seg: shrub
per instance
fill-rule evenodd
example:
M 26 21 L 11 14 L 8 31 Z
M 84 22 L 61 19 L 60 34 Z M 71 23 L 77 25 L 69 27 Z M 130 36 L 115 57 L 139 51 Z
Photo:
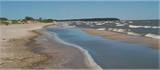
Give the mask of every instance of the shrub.
M 8 19 L 4 17 L 2 17 L 1 16 L 0 21 L 7 21 Z
M 26 15 L 25 20 L 34 20 L 34 18 L 27 16 Z

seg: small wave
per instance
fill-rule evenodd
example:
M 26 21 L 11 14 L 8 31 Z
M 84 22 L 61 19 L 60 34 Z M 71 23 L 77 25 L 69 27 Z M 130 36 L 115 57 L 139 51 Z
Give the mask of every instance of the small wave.
M 57 39 L 57 41 L 67 45 L 73 46 L 74 47 L 80 49 L 80 51 L 84 53 L 86 57 L 86 62 L 88 62 L 89 67 L 93 68 L 97 70 L 102 70 L 102 69 L 94 60 L 88 52 L 88 51 L 84 49 L 77 45 L 66 42 L 59 38 L 57 34 L 54 32 L 50 32 L 54 35 L 55 39 L 56 41 Z

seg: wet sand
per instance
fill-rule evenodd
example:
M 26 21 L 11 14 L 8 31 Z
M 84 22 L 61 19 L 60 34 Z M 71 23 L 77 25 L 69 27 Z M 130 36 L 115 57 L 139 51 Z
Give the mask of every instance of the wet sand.
M 51 35 L 44 29 L 40 29 L 42 30 L 37 30 L 37 32 L 38 32 L 42 35 L 38 36 L 35 40 L 36 44 L 40 46 L 35 47 L 35 43 L 33 42 L 32 42 L 28 45 L 30 45 L 30 47 L 34 46 L 34 48 L 32 48 L 34 52 L 42 53 L 48 56 L 49 56 L 49 60 L 45 63 L 47 63 L 47 65 L 42 65 L 39 67 L 45 67 L 51 69 L 88 69 L 90 68 L 87 64 L 85 60 L 85 55 L 78 49 L 68 45 L 62 43 L 56 40 L 56 38 L 52 35 Z
M 68 49 L 70 47 L 71 49 L 71 47 L 78 50 L 79 52 L 80 50 L 80 53 L 84 56 L 82 57 L 78 58 L 80 57 L 77 58 L 77 57 L 75 54 L 74 57 L 76 57 L 76 62 L 78 60 L 78 61 L 82 59 L 84 60 L 81 61 L 83 65 L 87 66 L 87 68 L 81 67 L 83 68 L 79 68 L 81 69 L 85 70 L 83 69 L 88 70 L 102 70 L 102 68 L 96 63 L 92 57 L 88 52 L 86 49 L 80 48 L 82 47 L 75 44 L 70 43 L 62 40 L 63 39 L 60 39 L 56 33 L 52 32 L 50 32 L 52 35 L 53 36 L 54 35 L 54 40 L 60 43 L 68 46 Z M 73 63 L 71 60 L 71 65 Z M 76 69 L 80 69 L 78 68 L 73 68 Z M 51 28 L 53 28 L 52 26 Z M 75 67 L 77 67 L 76 65 Z M 56 26 L 55 25 L 55 27 L 56 27 Z M 59 28 L 59 27 L 58 26 L 58 28 Z M 46 31 L 45 30 L 45 32 L 46 32 Z M 75 62 L 75 61 L 74 60 L 74 62 Z M 70 63 L 69 64 L 70 66 Z M 79 66 L 79 63 L 78 64 Z M 53 38 L 53 37 L 52 37 L 52 38 Z
M 101 36 L 107 39 L 118 40 L 131 43 L 132 43 L 147 44 L 153 46 L 150 48 L 160 48 L 159 44 L 160 42 L 160 40 L 147 37 L 138 36 L 134 36 L 120 33 L 109 31 L 101 31 L 94 29 L 86 29 L 83 31 L 85 31 L 90 34 L 95 35 Z

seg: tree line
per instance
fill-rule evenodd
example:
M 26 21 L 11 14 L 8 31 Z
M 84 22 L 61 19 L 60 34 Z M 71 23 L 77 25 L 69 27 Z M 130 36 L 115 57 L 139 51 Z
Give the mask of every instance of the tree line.
M 85 18 L 81 19 L 71 19 L 59 20 L 55 20 L 58 21 L 119 21 L 121 19 L 115 18 Z

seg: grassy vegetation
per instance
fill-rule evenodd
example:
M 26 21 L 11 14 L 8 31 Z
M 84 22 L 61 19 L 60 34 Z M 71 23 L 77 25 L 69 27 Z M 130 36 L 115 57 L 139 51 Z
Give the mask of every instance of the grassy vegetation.
M 9 25 L 8 19 L 4 17 L 1 17 L 0 20 L 0 24 Z
M 11 23 L 4 21 L 0 21 L 0 25 L 9 25 Z
M 17 21 L 19 20 L 11 20 L 12 24 L 21 24 Z
M 35 21 L 43 23 L 50 23 L 54 21 L 53 19 L 46 19 L 38 18 L 40 19 L 35 19 L 32 17 L 27 16 L 23 19 L 19 20 L 10 20 L 4 17 L 0 17 L 0 25 L 4 25 L 15 24 L 24 24 L 28 22 L 26 21 Z

